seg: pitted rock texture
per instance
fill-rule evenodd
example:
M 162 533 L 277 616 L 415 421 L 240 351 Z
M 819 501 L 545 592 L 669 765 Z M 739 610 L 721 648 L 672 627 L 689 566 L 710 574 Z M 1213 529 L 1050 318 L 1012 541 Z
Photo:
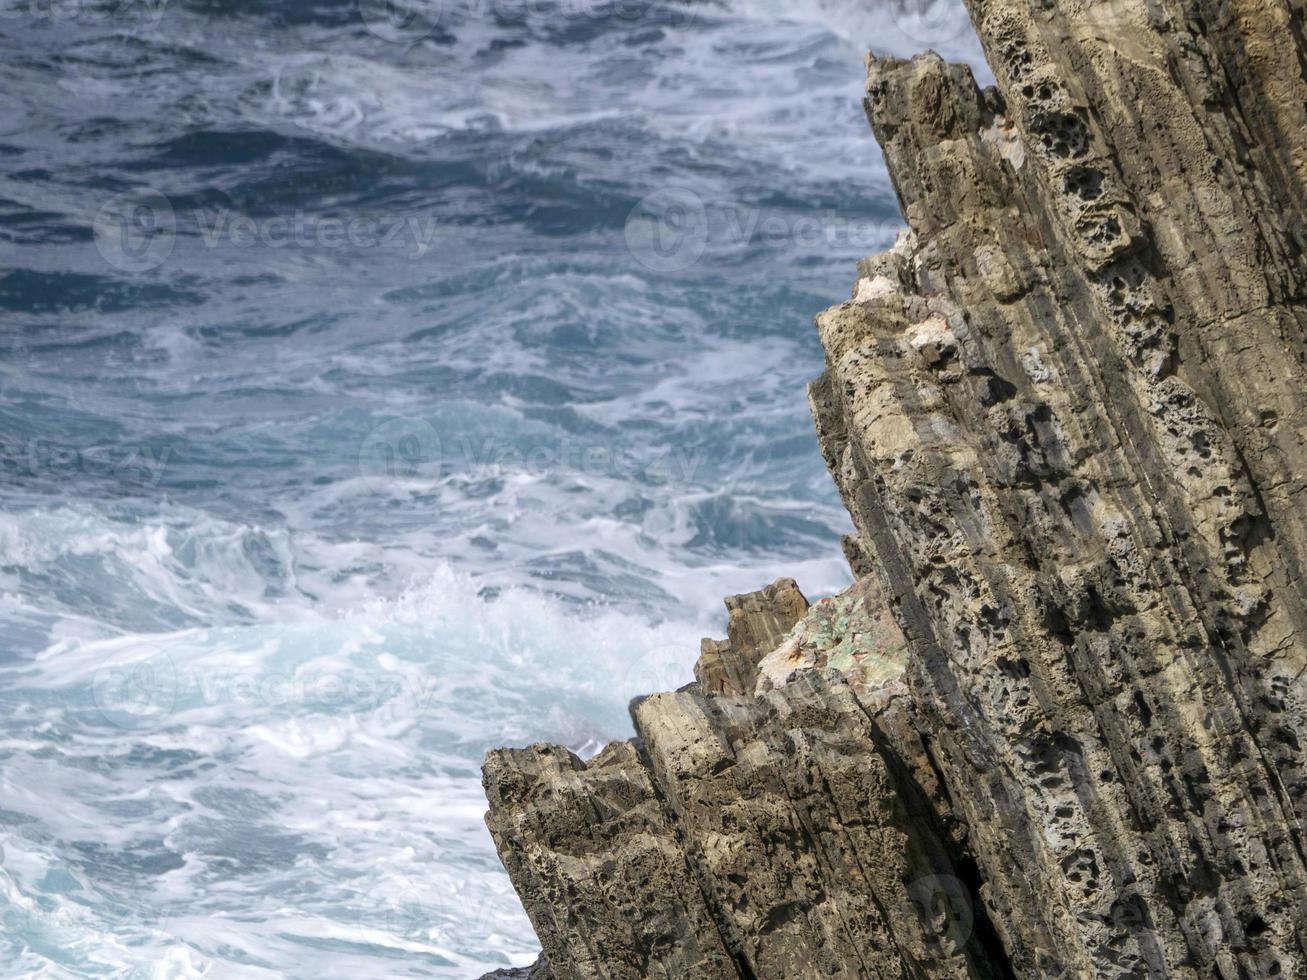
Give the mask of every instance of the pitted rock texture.
M 491 973 L 483 975 L 479 980 L 552 980 L 547 964 L 541 956 L 531 967 L 497 970 Z
M 962 834 L 905 706 L 902 635 L 886 614 L 877 583 L 867 580 L 809 609 L 792 581 L 782 580 L 759 592 L 728 599 L 732 639 L 706 644 L 695 674 L 716 677 L 704 667 L 726 663 L 759 692 L 710 694 L 697 681 L 678 692 L 638 699 L 631 708 L 638 739 L 611 745 L 587 764 L 560 746 L 492 751 L 484 768 L 490 828 L 557 980 L 658 977 L 799 978 L 919 977 L 994 978 L 1006 976 L 996 932 L 977 908 L 973 865 L 958 858 Z M 769 650 L 787 661 L 764 678 L 757 667 Z
M 497 840 L 558 977 L 672 976 L 665 964 L 693 964 L 676 976 L 827 977 L 1307 978 L 1307 579 L 1307 8 L 1301 0 L 973 0 L 969 8 L 998 85 L 981 92 L 967 69 L 932 56 L 869 61 L 866 106 L 909 227 L 889 252 L 861 261 L 850 301 L 817 317 L 827 370 L 809 389 L 819 443 L 857 529 L 844 546 L 858 583 L 836 606 L 781 613 L 774 596 L 754 599 L 752 639 L 705 646 L 696 685 L 634 706 L 638 740 L 584 765 L 543 748 L 493 757 L 486 768 Z M 605 780 L 615 757 L 630 789 L 617 794 Z M 566 814 L 588 804 L 597 817 L 572 828 Z M 565 923 L 550 917 L 566 899 L 580 906 Z M 548 855 L 593 853 L 604 860 L 563 862 Z M 657 838 L 657 880 L 642 870 Z
M 628 742 L 612 744 L 587 764 L 562 747 L 542 745 L 490 753 L 484 768 L 484 781 L 491 808 L 488 823 L 506 867 L 536 929 L 555 980 L 595 977 L 613 978 L 672 977 L 734 978 L 738 976 L 666 809 L 635 744 Z

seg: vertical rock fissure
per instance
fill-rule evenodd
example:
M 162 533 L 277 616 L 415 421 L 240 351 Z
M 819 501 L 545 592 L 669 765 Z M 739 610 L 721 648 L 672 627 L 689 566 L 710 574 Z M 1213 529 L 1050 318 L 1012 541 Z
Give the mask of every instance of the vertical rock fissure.
M 676 821 L 672 821 L 672 830 L 678 845 L 686 855 L 688 865 L 692 872 L 695 885 L 706 908 L 716 909 L 712 893 L 705 879 L 705 873 L 701 857 L 696 854 L 693 842 L 687 839 L 683 829 Z M 714 920 L 714 924 L 741 980 L 758 980 L 743 952 L 743 943 L 738 936 L 734 935 L 728 918 L 717 911 Z M 642 764 L 650 774 L 650 782 L 655 796 L 663 811 L 671 815 L 674 811 L 658 778 L 642 738 L 637 738 L 634 742 Z M 630 704 L 632 719 L 638 729 L 638 724 L 635 720 L 635 710 L 643 698 L 637 698 Z

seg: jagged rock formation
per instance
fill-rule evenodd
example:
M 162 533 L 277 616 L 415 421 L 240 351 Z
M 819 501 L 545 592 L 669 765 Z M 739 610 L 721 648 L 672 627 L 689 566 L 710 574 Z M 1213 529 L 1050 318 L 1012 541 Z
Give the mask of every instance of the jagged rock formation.
M 696 674 L 717 665 L 725 648 L 735 677 L 753 676 L 756 687 L 748 693 L 706 694 L 699 683 L 637 701 L 631 710 L 640 739 L 611 745 L 587 764 L 556 745 L 493 751 L 484 766 L 492 832 L 544 946 L 557 980 L 573 978 L 899 976 L 904 960 L 934 963 L 940 977 L 1001 977 L 985 944 L 995 945 L 992 929 L 975 927 L 968 892 L 952 856 L 959 848 L 957 825 L 928 796 L 940 792 L 921 741 L 903 710 L 903 636 L 884 620 L 880 591 L 870 578 L 837 600 L 827 600 L 796 620 L 806 604 L 792 582 L 783 579 L 759 593 L 729 599 L 732 634 L 728 643 L 706 643 Z M 768 653 L 793 663 L 779 685 L 758 668 Z M 844 662 L 847 674 L 828 663 Z
M 530 967 L 521 967 L 516 970 L 498 970 L 481 977 L 481 980 L 550 980 L 549 971 L 549 964 L 545 962 L 544 956 L 540 956 Z
M 756 686 L 759 661 L 764 654 L 776 648 L 791 628 L 802 619 L 810 606 L 793 579 L 781 579 L 757 593 L 729 597 L 725 601 L 728 612 L 728 640 L 718 641 L 706 638 L 702 641 L 700 657 L 695 666 L 695 677 L 702 691 L 709 694 L 750 694 Z
M 859 582 L 850 593 L 806 611 L 786 582 L 733 602 L 730 641 L 705 644 L 694 685 L 634 705 L 637 741 L 611 746 L 588 764 L 549 746 L 493 753 L 485 766 L 491 828 L 557 978 L 1052 977 L 1307 978 L 1307 680 L 1307 105 L 1307 10 L 1301 0 L 1120 0 L 1116 2 L 973 0 L 970 11 L 999 85 L 980 92 L 967 69 L 930 56 L 870 61 L 866 104 L 910 228 L 891 252 L 861 262 L 852 300 L 818 316 L 828 369 L 809 392 L 821 447 L 858 530 L 845 547 Z
M 532 966 L 523 968 L 513 969 L 497 970 L 492 973 L 484 975 L 480 980 L 551 980 L 549 969 L 547 964 L 541 956 Z

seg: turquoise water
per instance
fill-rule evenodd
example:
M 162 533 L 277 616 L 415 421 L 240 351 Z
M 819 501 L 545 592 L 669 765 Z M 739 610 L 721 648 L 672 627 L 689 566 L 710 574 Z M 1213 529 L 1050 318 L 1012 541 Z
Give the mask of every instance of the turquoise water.
M 974 44 L 954 6 L 918 12 L 856 4 L 459 3 L 426 4 L 2 1 L 0 37 L 0 975 L 60 977 L 466 977 L 535 958 L 535 941 L 483 827 L 478 763 L 487 747 L 550 739 L 584 752 L 628 732 L 627 698 L 688 681 L 700 635 L 722 633 L 721 597 L 788 574 L 814 595 L 846 583 L 837 540 L 848 524 L 815 449 L 803 388 L 822 363 L 810 316 L 847 295 L 855 259 L 892 243 L 900 218 L 859 104 L 864 48 L 907 53 L 930 44 L 971 59 Z

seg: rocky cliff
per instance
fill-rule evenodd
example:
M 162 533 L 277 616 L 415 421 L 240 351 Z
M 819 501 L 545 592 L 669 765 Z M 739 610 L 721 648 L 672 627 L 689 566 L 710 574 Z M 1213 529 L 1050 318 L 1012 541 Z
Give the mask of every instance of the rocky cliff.
M 818 316 L 827 370 L 809 389 L 820 445 L 858 530 L 845 544 L 857 585 L 810 608 L 790 581 L 730 601 L 729 640 L 705 643 L 693 685 L 633 704 L 637 739 L 611 746 L 587 763 L 549 745 L 491 753 L 485 768 L 490 827 L 557 980 L 648 978 L 1307 977 L 1307 578 L 1307 6 L 1300 0 L 974 0 L 969 7 L 998 86 L 980 91 L 968 70 L 931 56 L 869 61 L 866 107 L 910 227 L 892 250 L 861 262 L 851 300 Z

